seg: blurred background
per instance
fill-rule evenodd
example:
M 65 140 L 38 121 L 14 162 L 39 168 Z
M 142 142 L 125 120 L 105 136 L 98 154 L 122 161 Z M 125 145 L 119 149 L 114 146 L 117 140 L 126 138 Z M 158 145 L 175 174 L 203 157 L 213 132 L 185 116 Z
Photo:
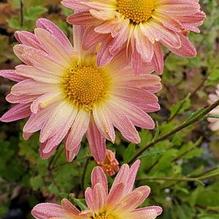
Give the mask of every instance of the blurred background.
M 141 157 L 142 165 L 136 181 L 136 185 L 148 184 L 152 189 L 152 193 L 145 205 L 152 204 L 160 205 L 165 209 L 161 219 L 219 219 L 219 133 L 209 131 L 207 119 L 203 120 L 158 143 L 146 151 Z M 32 207 L 37 203 L 46 201 L 58 202 L 63 198 L 67 198 L 80 208 L 83 204 L 83 191 L 90 183 L 90 172 L 96 164 L 90 157 L 85 140 L 77 158 L 71 163 L 66 163 L 62 144 L 58 149 L 57 153 L 49 160 L 41 160 L 38 154 L 38 135 L 33 136 L 29 141 L 24 141 L 22 137 L 22 128 L 24 121 L 7 124 L 0 123 L 0 219 L 24 219 L 31 218 L 30 213 Z M 153 118 L 157 121 L 157 129 L 153 131 L 139 130 L 142 138 L 142 143 L 138 145 L 128 144 L 118 133 L 115 145 L 109 143 L 108 147 L 117 152 L 116 157 L 121 163 L 129 161 L 135 151 L 183 122 L 196 112 L 207 105 L 208 94 L 214 91 L 216 86 L 219 82 L 219 2 L 215 0 L 200 0 L 203 8 L 207 15 L 207 19 L 201 29 L 201 34 L 191 34 L 191 39 L 196 45 L 198 52 L 198 57 L 190 59 L 182 58 L 167 53 L 165 71 L 162 77 L 163 83 L 163 89 L 159 94 L 161 108 L 160 112 L 153 114 Z M 14 36 L 15 30 L 24 30 L 33 31 L 36 19 L 40 17 L 47 17 L 56 23 L 71 38 L 71 28 L 65 21 L 66 16 L 71 12 L 62 7 L 59 0 L 0 0 L 0 69 L 10 69 L 20 63 L 13 53 L 13 47 L 16 43 Z M 10 81 L 0 78 L 0 115 L 10 107 L 4 98 L 9 91 L 12 84 Z

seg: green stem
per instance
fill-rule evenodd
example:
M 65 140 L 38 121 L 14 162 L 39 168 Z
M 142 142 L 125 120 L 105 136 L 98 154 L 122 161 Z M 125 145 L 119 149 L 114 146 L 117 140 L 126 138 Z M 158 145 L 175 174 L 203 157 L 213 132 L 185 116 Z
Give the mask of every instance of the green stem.
M 48 166 L 48 170 L 50 171 L 53 170 L 56 163 L 59 158 L 62 154 L 64 150 L 64 148 L 63 148 L 58 151 L 57 152 L 51 159 L 49 162 Z
M 81 184 L 83 191 L 85 187 L 85 179 L 88 166 L 90 159 L 90 157 L 88 157 L 85 162 L 83 171 L 81 179 Z
M 20 26 L 23 27 L 24 21 L 24 7 L 23 0 L 20 0 Z
M 219 208 L 218 207 L 204 206 L 200 205 L 196 205 L 195 207 L 206 210 L 206 211 L 210 212 L 219 213 Z
M 153 181 L 163 181 L 161 180 L 168 181 L 195 181 L 199 180 L 198 178 L 182 177 L 177 177 L 179 178 L 173 177 L 155 177 L 151 176 L 153 177 L 148 176 L 148 177 L 137 179 L 140 181 L 146 180 Z
M 155 181 L 163 181 L 161 180 L 168 181 L 196 181 L 200 183 L 203 183 L 200 181 L 207 179 L 218 176 L 219 174 L 218 172 L 218 174 L 210 175 L 205 176 L 206 173 L 203 173 L 202 176 L 196 177 L 190 177 L 186 176 L 180 177 L 162 177 L 146 176 L 148 177 L 137 179 L 140 181 L 146 180 Z
M 209 113 L 208 118 L 214 118 L 219 119 L 219 115 L 214 114 L 210 114 Z
M 146 145 L 138 151 L 137 152 L 129 161 L 128 164 L 132 163 L 141 155 L 149 148 L 153 146 L 159 142 L 160 142 L 170 137 L 180 131 L 196 122 L 200 120 L 204 117 L 216 107 L 219 105 L 219 100 L 216 101 L 216 102 L 209 106 L 205 108 L 195 115 L 190 119 L 185 121 L 180 125 L 169 132 L 163 135 L 156 139 L 151 141 L 150 143 Z
M 176 111 L 168 120 L 168 122 L 172 121 L 178 114 L 185 104 L 188 97 L 189 99 L 191 95 L 192 94 L 188 94 L 181 103 L 178 107 Z

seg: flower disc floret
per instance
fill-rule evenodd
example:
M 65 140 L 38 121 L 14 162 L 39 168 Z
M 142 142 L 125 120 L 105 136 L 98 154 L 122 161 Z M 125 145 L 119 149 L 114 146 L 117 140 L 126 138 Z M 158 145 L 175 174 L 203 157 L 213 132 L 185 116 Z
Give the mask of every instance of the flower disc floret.
M 108 212 L 106 211 L 104 211 L 97 214 L 93 214 L 95 215 L 90 217 L 92 219 L 119 219 L 121 218 L 114 215 L 106 213 Z
M 107 72 L 102 69 L 94 65 L 75 65 L 67 70 L 63 78 L 62 88 L 65 95 L 68 100 L 76 106 L 81 109 L 82 108 L 86 110 L 92 110 L 94 105 L 99 103 L 105 100 L 111 83 L 110 78 L 107 73 Z
M 132 23 L 137 24 L 145 22 L 149 19 L 151 18 L 154 8 L 154 0 L 140 0 L 136 1 L 130 0 L 117 0 L 117 2 L 118 12 L 122 14 L 125 18 L 129 19 Z

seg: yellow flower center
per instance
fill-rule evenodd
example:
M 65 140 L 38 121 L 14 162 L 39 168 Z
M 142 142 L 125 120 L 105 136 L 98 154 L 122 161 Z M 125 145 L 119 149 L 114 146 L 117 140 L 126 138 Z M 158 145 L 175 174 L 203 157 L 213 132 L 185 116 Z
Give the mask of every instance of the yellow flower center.
M 78 107 L 88 111 L 92 110 L 95 104 L 102 102 L 106 97 L 108 95 L 111 82 L 111 78 L 110 78 L 108 73 L 103 68 L 99 68 L 94 64 L 83 64 L 79 65 L 75 65 L 67 70 L 64 76 L 62 84 L 62 88 L 67 99 L 69 101 Z
M 118 12 L 122 14 L 125 18 L 129 19 L 132 23 L 137 24 L 145 22 L 149 19 L 150 19 L 155 8 L 154 0 L 117 0 L 117 4 Z
M 107 212 L 105 211 L 103 212 L 98 214 L 94 214 L 96 215 L 89 217 L 92 219 L 120 219 L 118 217 L 111 214 L 107 214 Z

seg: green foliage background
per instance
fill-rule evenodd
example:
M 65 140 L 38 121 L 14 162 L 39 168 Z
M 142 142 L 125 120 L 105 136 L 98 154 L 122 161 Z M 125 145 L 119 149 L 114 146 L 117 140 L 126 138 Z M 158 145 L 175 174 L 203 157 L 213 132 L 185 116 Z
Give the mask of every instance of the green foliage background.
M 208 128 L 207 120 L 203 118 L 202 120 L 168 138 L 164 139 L 147 150 L 141 156 L 142 165 L 137 178 L 136 185 L 148 184 L 152 189 L 152 194 L 144 205 L 153 204 L 161 205 L 164 209 L 161 219 L 219 219 L 219 133 L 212 133 Z M 90 183 L 90 173 L 95 164 L 90 157 L 86 142 L 82 142 L 82 148 L 76 160 L 71 163 L 66 163 L 62 145 L 59 148 L 54 157 L 48 160 L 41 160 L 38 154 L 38 136 L 36 135 L 28 141 L 24 141 L 21 135 L 24 122 L 8 124 L 0 123 L 0 217 L 3 217 L 13 206 L 13 202 L 17 203 L 16 207 L 21 209 L 24 218 L 32 218 L 29 214 L 30 210 L 35 204 L 45 201 L 60 201 L 64 196 L 83 209 L 83 191 Z M 152 131 L 139 130 L 143 141 L 138 145 L 129 144 L 118 135 L 115 145 L 109 143 L 108 147 L 117 152 L 117 158 L 121 163 L 128 162 L 136 151 L 152 141 L 176 127 L 193 115 L 192 113 L 206 106 L 208 93 L 213 92 L 219 81 L 219 4 L 217 0 L 200 0 L 204 10 L 207 14 L 207 19 L 201 29 L 201 34 L 191 34 L 191 39 L 196 45 L 198 52 L 198 57 L 191 59 L 181 58 L 171 54 L 167 57 L 165 71 L 162 77 L 163 83 L 163 89 L 159 96 L 161 107 L 161 111 L 152 115 L 157 122 L 157 129 Z M 60 5 L 58 0 L 23 0 L 23 11 L 19 0 L 0 1 L 0 69 L 6 69 L 13 68 L 19 62 L 13 53 L 12 46 L 16 43 L 13 35 L 16 30 L 33 30 L 37 17 L 46 17 L 52 20 L 62 28 L 71 39 L 71 27 L 66 24 L 65 19 L 69 12 Z M 9 106 L 3 98 L 9 92 L 11 83 L 6 80 L 0 79 L 0 113 L 5 112 Z

